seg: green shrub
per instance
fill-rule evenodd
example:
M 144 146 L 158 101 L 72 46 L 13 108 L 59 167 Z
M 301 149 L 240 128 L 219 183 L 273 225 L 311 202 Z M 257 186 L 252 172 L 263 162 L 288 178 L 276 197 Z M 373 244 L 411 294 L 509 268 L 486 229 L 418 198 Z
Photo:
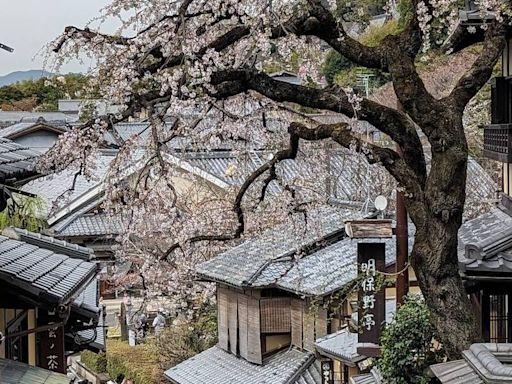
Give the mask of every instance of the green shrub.
M 89 369 L 95 373 L 103 373 L 107 371 L 107 360 L 105 352 L 96 353 L 86 350 L 80 353 L 81 362 Z
M 430 365 L 444 361 L 444 349 L 435 340 L 437 339 L 435 329 L 431 322 L 430 313 L 423 299 L 417 296 L 409 295 L 404 305 L 399 308 L 392 321 L 383 331 L 380 342 L 382 352 L 377 364 L 387 384 L 406 384 L 410 383 L 423 384 L 429 383 L 429 379 L 425 372 Z
M 132 378 L 136 384 L 149 384 L 158 383 L 162 380 L 163 372 L 159 369 L 158 358 L 158 352 L 152 343 L 138 345 L 131 347 L 125 342 L 118 340 L 107 340 L 107 371 L 110 377 L 114 380 L 119 374 L 123 374 L 127 378 Z
M 160 357 L 160 365 L 162 369 L 167 369 L 176 365 L 201 352 L 214 346 L 217 342 L 217 321 L 216 312 L 213 308 L 209 308 L 196 318 L 189 321 L 166 328 L 162 333 L 155 341 Z

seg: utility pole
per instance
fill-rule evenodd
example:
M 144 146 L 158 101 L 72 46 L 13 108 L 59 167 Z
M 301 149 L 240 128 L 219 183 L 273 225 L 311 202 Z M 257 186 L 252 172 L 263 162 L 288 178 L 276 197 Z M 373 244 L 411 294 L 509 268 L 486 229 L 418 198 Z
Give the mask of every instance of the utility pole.
M 14 49 L 8 46 L 1 43 L 0 44 L 0 49 L 2 49 L 10 53 L 14 52 Z

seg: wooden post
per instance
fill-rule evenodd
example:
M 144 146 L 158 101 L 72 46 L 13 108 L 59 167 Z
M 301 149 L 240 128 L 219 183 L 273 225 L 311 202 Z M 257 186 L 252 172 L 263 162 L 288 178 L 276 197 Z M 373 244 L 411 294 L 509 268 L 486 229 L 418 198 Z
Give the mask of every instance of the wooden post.
M 404 297 L 407 295 L 409 287 L 409 273 L 408 268 L 405 269 L 408 264 L 408 220 L 403 193 L 397 190 L 396 193 L 396 229 L 395 233 L 396 237 L 396 272 L 398 273 L 396 283 L 396 297 L 397 307 L 404 303 Z M 397 150 L 401 155 L 401 150 L 397 144 Z

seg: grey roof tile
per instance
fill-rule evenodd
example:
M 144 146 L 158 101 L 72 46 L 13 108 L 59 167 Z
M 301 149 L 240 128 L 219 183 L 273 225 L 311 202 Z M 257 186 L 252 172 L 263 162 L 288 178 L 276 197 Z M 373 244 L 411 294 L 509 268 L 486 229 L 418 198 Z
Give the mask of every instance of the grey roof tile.
M 288 257 L 290 261 L 297 250 L 306 246 L 310 246 L 322 239 L 337 234 L 343 234 L 343 221 L 354 216 L 354 212 L 347 210 L 336 210 L 323 208 L 309 214 L 307 228 L 297 231 L 290 226 L 285 224 L 269 230 L 258 236 L 226 251 L 213 259 L 199 265 L 196 270 L 200 275 L 216 281 L 221 281 L 238 286 L 248 286 L 253 284 L 258 278 L 263 270 L 276 260 Z M 283 269 L 272 266 L 277 273 L 276 278 Z M 263 278 L 267 281 L 272 278 L 267 274 Z
M 367 190 L 367 180 L 381 180 L 386 174 L 383 169 L 373 166 L 368 168 L 368 164 L 365 158 L 348 150 L 331 150 L 328 163 L 333 182 L 333 197 L 354 201 L 366 198 Z M 219 151 L 199 152 L 173 152 L 173 155 L 211 174 L 226 183 L 234 185 L 241 185 L 247 176 L 267 160 L 270 152 L 260 151 L 239 155 L 229 151 Z M 471 157 L 468 162 L 468 171 L 467 186 L 469 196 L 477 201 L 494 199 L 496 195 L 497 185 L 483 168 Z M 277 165 L 276 172 L 285 182 L 289 182 L 299 177 L 311 178 L 315 176 L 314 171 L 300 154 L 295 160 L 284 160 Z M 370 183 L 370 195 L 374 196 L 390 191 L 382 191 L 378 183 Z M 367 168 L 370 174 L 367 179 L 366 172 Z
M 13 142 L 10 140 L 4 138 L 0 138 L 0 180 L 4 180 L 7 178 L 18 177 L 27 174 L 35 174 L 35 163 L 41 154 L 28 148 Z
M 108 215 L 103 213 L 98 213 L 96 214 L 84 214 L 75 218 L 64 227 L 55 232 L 56 236 L 63 237 L 90 236 L 115 235 L 118 234 L 122 231 L 122 221 L 120 217 Z
M 457 360 L 430 366 L 430 369 L 441 382 L 443 384 L 483 384 L 484 382 L 472 368 L 466 360 Z
M 0 358 L 0 383 L 5 384 L 69 384 L 69 379 L 66 375 L 54 372 L 19 362 L 11 360 Z
M 45 126 L 51 129 L 54 129 L 61 132 L 66 132 L 66 122 L 62 121 L 47 121 L 43 119 L 38 119 L 37 121 L 21 122 L 16 124 L 10 125 L 0 130 L 0 137 L 5 138 L 10 138 L 21 135 L 25 131 L 37 126 Z
M 55 204 L 60 206 L 66 203 L 69 203 L 75 200 L 100 184 L 103 179 L 106 175 L 108 171 L 110 163 L 115 158 L 115 153 L 111 152 L 102 152 L 97 161 L 94 179 L 89 179 L 83 176 L 78 176 L 73 190 L 71 190 L 75 176 L 76 171 L 72 170 L 67 170 L 59 173 L 46 176 L 30 182 L 24 185 L 21 189 L 27 192 L 33 193 L 42 199 L 44 204 L 42 215 L 46 217 L 50 212 Z M 60 197 L 64 201 L 57 201 Z
M 45 119 L 47 121 L 51 121 L 72 122 L 77 121 L 79 117 L 78 114 L 74 115 L 70 115 L 58 112 L 39 112 L 17 111 L 0 111 L 0 123 L 12 123 L 10 124 L 21 122 L 34 122 L 41 118 Z
M 295 349 L 291 349 L 279 352 L 265 359 L 262 365 L 256 365 L 216 347 L 213 347 L 166 371 L 165 376 L 175 383 L 183 384 L 289 384 L 291 380 L 298 380 L 301 374 L 307 370 L 313 362 L 313 354 Z M 314 384 L 321 384 L 315 380 Z
M 337 357 L 343 361 L 350 363 L 355 363 L 365 358 L 357 353 L 358 335 L 359 334 L 351 332 L 346 328 L 333 334 L 328 335 L 322 338 L 317 340 L 315 345 L 320 354 L 324 354 L 325 353 L 331 356 Z
M 495 208 L 490 211 L 472 220 L 468 221 L 462 225 L 459 231 L 458 256 L 460 270 L 467 274 L 475 272 L 493 272 L 508 273 L 512 272 L 512 248 L 497 247 L 494 252 L 480 256 L 467 252 L 467 248 L 480 249 L 484 246 L 488 249 L 494 244 L 500 243 L 503 238 L 507 236 L 512 225 L 512 217 L 499 208 Z
M 56 239 L 53 237 L 31 232 L 25 229 L 22 229 L 10 227 L 11 228 L 4 229 L 3 233 L 12 239 L 16 239 L 35 246 L 49 250 L 53 252 L 85 260 L 90 260 L 93 256 L 93 252 L 91 249 L 74 244 L 61 240 Z
M 357 277 L 357 244 L 363 242 L 380 242 L 385 244 L 387 265 L 394 262 L 396 243 L 396 238 L 358 239 L 344 238 L 344 220 L 356 217 L 361 213 L 348 210 L 333 211 L 327 210 L 322 214 L 314 213 L 309 216 L 318 217 L 317 221 L 311 221 L 305 235 L 299 240 L 297 234 L 287 225 L 276 227 L 223 253 L 200 265 L 195 269 L 200 277 L 241 287 L 275 287 L 308 296 L 323 296 L 341 289 Z M 293 257 L 303 246 L 318 243 L 317 249 L 297 258 Z M 336 232 L 341 238 L 331 244 L 322 244 L 322 239 Z M 318 228 L 319 220 L 324 229 L 319 231 L 311 228 Z M 414 227 L 410 225 L 410 236 L 414 236 Z M 411 250 L 413 242 L 408 242 Z
M 96 273 L 96 265 L 90 262 L 55 253 L 49 250 L 17 240 L 13 240 L 0 235 L 0 279 L 6 283 L 14 285 L 19 288 L 50 302 L 65 302 L 73 296 L 80 292 Z

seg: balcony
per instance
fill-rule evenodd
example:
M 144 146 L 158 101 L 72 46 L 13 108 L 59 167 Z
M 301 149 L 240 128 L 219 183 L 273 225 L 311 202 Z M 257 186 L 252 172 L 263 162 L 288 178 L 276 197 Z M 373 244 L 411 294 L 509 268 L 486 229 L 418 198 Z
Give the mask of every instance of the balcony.
M 512 123 L 507 123 L 505 124 L 492 124 L 484 128 L 484 150 L 483 155 L 487 158 L 504 163 L 512 163 Z

